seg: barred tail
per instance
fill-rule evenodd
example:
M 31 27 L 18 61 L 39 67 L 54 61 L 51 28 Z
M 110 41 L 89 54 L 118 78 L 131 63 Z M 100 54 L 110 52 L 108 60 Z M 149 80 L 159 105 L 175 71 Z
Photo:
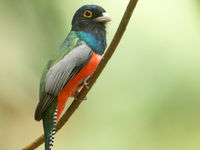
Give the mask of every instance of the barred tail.
M 56 97 L 50 106 L 44 113 L 42 119 L 43 117 L 43 124 L 45 139 L 45 150 L 52 150 L 53 146 L 55 133 L 56 132 L 56 128 L 57 112 L 57 97 Z

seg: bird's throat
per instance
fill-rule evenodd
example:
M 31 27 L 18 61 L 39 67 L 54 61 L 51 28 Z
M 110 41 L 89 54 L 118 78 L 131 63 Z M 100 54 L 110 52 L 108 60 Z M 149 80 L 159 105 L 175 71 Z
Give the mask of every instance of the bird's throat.
M 101 55 L 103 54 L 106 47 L 106 40 L 105 33 L 100 33 L 94 34 L 87 32 L 80 31 L 76 31 L 77 36 L 82 40 L 86 42 L 87 45 L 92 48 L 93 51 L 98 54 Z

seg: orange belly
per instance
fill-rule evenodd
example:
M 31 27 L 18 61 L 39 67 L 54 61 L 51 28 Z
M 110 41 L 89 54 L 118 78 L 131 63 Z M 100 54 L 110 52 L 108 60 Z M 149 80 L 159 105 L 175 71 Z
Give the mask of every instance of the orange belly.
M 69 82 L 63 89 L 59 95 L 58 96 L 57 113 L 57 122 L 64 108 L 68 98 L 70 97 L 74 97 L 75 92 L 80 89 L 80 88 L 79 84 L 86 78 L 92 74 L 94 72 L 102 57 L 102 56 L 99 55 L 95 53 L 93 53 L 89 62 L 85 67 L 83 67 L 81 71 L 73 78 Z

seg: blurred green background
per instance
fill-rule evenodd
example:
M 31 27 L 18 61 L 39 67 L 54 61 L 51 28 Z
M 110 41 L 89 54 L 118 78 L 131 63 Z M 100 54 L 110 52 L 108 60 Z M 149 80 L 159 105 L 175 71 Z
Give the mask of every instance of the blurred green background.
M 147 1 L 139 0 L 138 4 L 124 36 L 120 44 L 112 58 L 93 88 L 88 95 L 88 100 L 83 103 L 78 110 L 60 132 L 56 136 L 54 150 L 61 150 L 65 149 L 72 150 L 144 150 L 200 150 L 200 144 L 200 26 L 200 4 L 199 0 L 145 0 Z M 47 61 L 63 41 L 70 29 L 71 24 L 71 20 L 75 11 L 81 6 L 85 4 L 97 4 L 103 6 L 112 17 L 113 21 L 107 25 L 107 31 L 108 43 L 110 43 L 129 0 L 58 0 L 54 1 L 42 0 L 1 0 L 0 9 L 0 49 L 1 53 L 0 58 L 0 139 L 1 150 L 15 150 L 20 149 L 37 137 L 43 132 L 42 123 L 34 121 L 34 110 L 38 102 L 38 91 L 41 72 L 43 67 Z M 43 145 L 38 149 L 43 150 Z

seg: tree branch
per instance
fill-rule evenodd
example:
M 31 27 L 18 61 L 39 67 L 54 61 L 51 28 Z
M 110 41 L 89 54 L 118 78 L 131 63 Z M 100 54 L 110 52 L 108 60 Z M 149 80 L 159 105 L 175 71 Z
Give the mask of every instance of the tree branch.
M 89 85 L 89 88 L 84 87 L 81 91 L 77 97 L 79 98 L 77 99 L 83 99 L 87 94 L 92 87 L 95 82 L 103 70 L 106 65 L 113 54 L 119 43 L 125 31 L 132 14 L 134 9 L 136 5 L 138 0 L 130 0 L 126 10 L 121 21 L 119 26 L 112 41 L 105 54 L 94 73 L 93 74 L 89 79 L 88 81 Z M 58 123 L 56 128 L 56 132 L 61 129 L 75 111 L 78 108 L 82 101 L 81 100 L 77 100 L 75 99 L 67 110 L 61 118 Z M 21 149 L 24 150 L 33 150 L 39 146 L 44 142 L 44 135 L 41 135 L 41 136 L 28 145 Z

